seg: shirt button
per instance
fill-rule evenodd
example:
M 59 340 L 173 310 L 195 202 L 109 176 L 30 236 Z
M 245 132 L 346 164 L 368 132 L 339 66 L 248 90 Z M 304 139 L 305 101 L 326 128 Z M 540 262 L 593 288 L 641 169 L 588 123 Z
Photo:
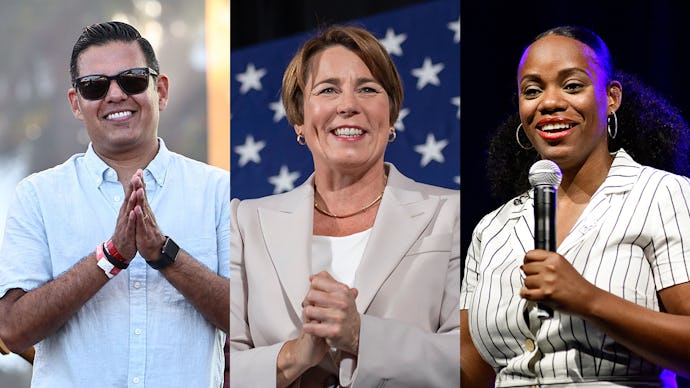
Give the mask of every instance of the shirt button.
M 120 200 L 120 196 L 114 196 L 113 199 L 115 202 L 119 202 Z
M 138 281 L 136 281 L 133 286 L 134 286 L 135 289 L 137 289 L 141 288 L 141 283 Z
M 132 381 L 134 384 L 138 384 L 140 382 L 140 378 L 138 377 L 134 377 L 132 380 Z
M 134 330 L 134 332 L 136 335 L 140 335 L 142 333 L 142 329 L 137 328 L 137 329 Z
M 531 352 L 532 351 L 535 349 L 535 344 L 533 340 L 529 338 L 527 340 L 526 338 L 525 345 L 526 349 Z

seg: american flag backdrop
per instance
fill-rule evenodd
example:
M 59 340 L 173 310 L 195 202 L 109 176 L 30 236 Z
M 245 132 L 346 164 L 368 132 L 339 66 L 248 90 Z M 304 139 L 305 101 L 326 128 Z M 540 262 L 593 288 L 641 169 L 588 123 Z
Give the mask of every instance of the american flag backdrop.
M 459 0 L 444 0 L 425 3 L 344 23 L 365 28 L 378 38 L 392 56 L 403 82 L 404 98 L 399 118 L 395 125 L 397 136 L 395 142 L 388 144 L 385 160 L 393 163 L 404 174 L 417 181 L 455 189 L 460 188 L 460 17 Z M 259 197 L 291 190 L 303 182 L 314 170 L 309 149 L 296 143 L 294 129 L 287 123 L 280 97 L 281 80 L 288 62 L 304 42 L 315 33 L 311 32 L 242 49 L 231 52 L 231 196 L 242 199 Z

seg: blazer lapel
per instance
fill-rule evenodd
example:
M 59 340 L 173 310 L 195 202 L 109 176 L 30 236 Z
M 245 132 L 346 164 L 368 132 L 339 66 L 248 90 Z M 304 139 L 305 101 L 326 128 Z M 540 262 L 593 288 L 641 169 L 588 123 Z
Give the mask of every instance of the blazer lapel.
M 309 277 L 311 270 L 311 239 L 313 227 L 313 190 L 310 177 L 303 185 L 286 195 L 285 200 L 273 208 L 258 208 L 260 225 L 269 256 L 274 266 L 280 282 L 297 316 L 301 316 L 302 302 L 309 288 Z
M 436 197 L 424 199 L 418 191 L 407 190 L 404 186 L 408 179 L 404 177 L 391 166 L 387 185 L 378 212 L 371 235 L 355 278 L 355 286 L 359 292 L 356 302 L 359 311 L 365 313 L 379 289 L 420 236 L 432 218 L 440 200 Z

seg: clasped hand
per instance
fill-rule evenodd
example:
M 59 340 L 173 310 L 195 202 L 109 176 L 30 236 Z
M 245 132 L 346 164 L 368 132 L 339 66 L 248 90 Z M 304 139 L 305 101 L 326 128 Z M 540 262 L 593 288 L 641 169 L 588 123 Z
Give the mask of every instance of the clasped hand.
M 159 259 L 161 249 L 165 242 L 165 237 L 160 231 L 147 199 L 142 169 L 138 169 L 125 189 L 125 198 L 119 212 L 112 240 L 115 247 L 124 258 L 129 261 L 133 259 L 138 251 L 146 261 Z
M 359 291 L 337 281 L 327 272 L 323 271 L 310 276 L 310 288 L 303 302 L 303 332 L 299 338 L 317 342 L 318 353 L 325 354 L 329 347 L 334 347 L 354 355 L 358 354 L 359 340 L 360 318 L 355 301 Z M 313 338 L 305 338 L 305 334 Z
M 526 253 L 523 265 L 519 268 L 525 273 L 524 284 L 520 292 L 521 297 L 528 300 L 543 303 L 560 311 L 572 314 L 581 314 L 585 312 L 586 305 L 591 299 L 596 287 L 585 279 L 563 256 L 557 253 L 544 250 L 533 250 Z

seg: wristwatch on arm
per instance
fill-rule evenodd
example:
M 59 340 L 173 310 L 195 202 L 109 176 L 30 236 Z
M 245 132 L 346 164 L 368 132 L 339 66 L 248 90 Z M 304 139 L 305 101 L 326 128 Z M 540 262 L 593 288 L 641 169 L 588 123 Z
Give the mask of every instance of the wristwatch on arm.
M 165 244 L 163 246 L 160 257 L 156 260 L 147 262 L 153 269 L 160 270 L 174 263 L 177 257 L 179 251 L 179 247 L 169 236 L 165 236 L 166 238 Z

